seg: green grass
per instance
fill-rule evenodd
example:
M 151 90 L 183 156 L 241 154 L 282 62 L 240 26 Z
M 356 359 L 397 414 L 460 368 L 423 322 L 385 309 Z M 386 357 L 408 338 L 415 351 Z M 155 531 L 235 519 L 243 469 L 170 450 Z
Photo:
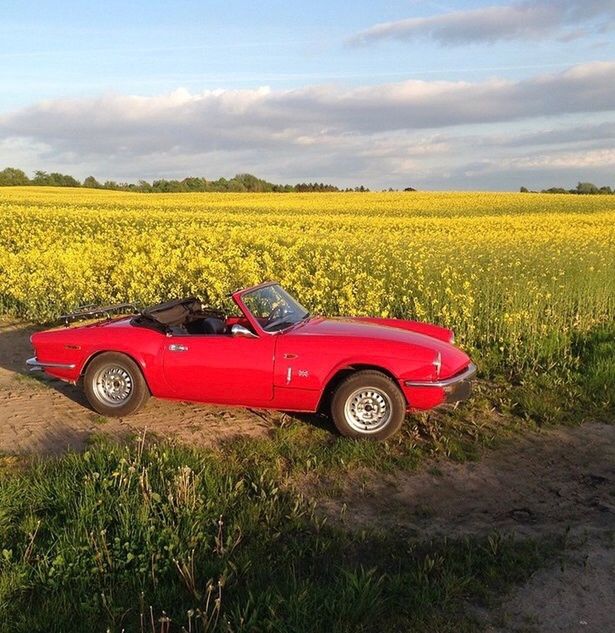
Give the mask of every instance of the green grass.
M 583 393 L 590 397 L 595 404 L 596 414 L 601 416 L 604 420 L 612 421 L 615 410 L 615 323 L 596 328 L 593 332 L 591 337 L 577 337 L 576 342 L 576 349 L 580 362 L 580 387 Z
M 39 374 L 33 373 L 24 374 L 20 373 L 14 373 L 13 376 L 15 381 L 22 384 L 30 386 L 39 386 L 44 388 L 48 388 L 49 386 L 45 381 L 43 377 Z
M 257 463 L 236 452 L 231 460 L 222 453 L 175 446 L 137 443 L 130 448 L 98 443 L 83 454 L 69 454 L 57 459 L 34 462 L 25 468 L 0 471 L 0 621 L 8 632 L 180 631 L 182 625 L 194 631 L 476 631 L 480 626 L 464 608 L 464 603 L 490 604 L 513 583 L 522 581 L 556 552 L 558 543 L 515 540 L 496 534 L 481 540 L 414 542 L 403 534 L 363 532 L 357 535 L 329 525 L 317 517 L 311 504 L 286 483 L 279 469 L 267 467 L 266 456 Z

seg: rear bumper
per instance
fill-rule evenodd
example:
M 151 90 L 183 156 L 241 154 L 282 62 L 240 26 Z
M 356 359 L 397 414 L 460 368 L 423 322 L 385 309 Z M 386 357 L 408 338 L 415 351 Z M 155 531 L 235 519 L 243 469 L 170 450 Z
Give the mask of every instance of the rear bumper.
M 55 362 L 41 361 L 35 357 L 33 357 L 26 360 L 26 365 L 30 371 L 42 371 L 47 368 L 56 369 L 74 369 L 76 365 L 68 363 L 59 363 Z
M 472 382 L 476 374 L 477 368 L 472 362 L 466 370 L 450 378 L 436 381 L 416 381 L 410 380 L 404 381 L 404 386 L 415 393 L 419 389 L 423 392 L 428 391 L 434 394 L 440 394 L 440 403 L 451 403 L 465 400 L 470 397 L 472 390 Z M 408 400 L 412 403 L 412 398 Z

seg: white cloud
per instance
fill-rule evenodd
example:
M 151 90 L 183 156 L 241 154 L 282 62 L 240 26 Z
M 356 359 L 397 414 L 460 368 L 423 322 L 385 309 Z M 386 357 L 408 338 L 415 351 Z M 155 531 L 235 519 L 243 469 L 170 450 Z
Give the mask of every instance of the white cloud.
M 530 169 L 582 169 L 598 167 L 611 167 L 615 166 L 615 149 L 596 149 L 583 152 L 569 152 L 550 154 L 539 154 L 502 161 L 497 164 L 497 168 Z
M 586 32 L 578 26 L 583 23 L 593 23 L 595 31 L 606 31 L 613 27 L 615 19 L 615 3 L 611 0 L 538 0 L 511 3 L 507 5 L 496 5 L 467 10 L 455 11 L 424 18 L 412 18 L 378 24 L 353 36 L 350 40 L 351 44 L 363 45 L 382 40 L 398 39 L 408 41 L 420 38 L 429 38 L 442 44 L 454 46 L 475 43 L 491 43 L 501 40 L 527 40 L 557 34 L 565 41 L 583 36 Z
M 0 116 L 0 137 L 14 136 L 30 138 L 53 145 L 91 152 L 125 151 L 138 153 L 177 148 L 205 150 L 257 147 L 303 142 L 309 137 L 311 144 L 345 133 L 374 133 L 400 129 L 438 128 L 466 124 L 476 124 L 579 112 L 597 112 L 615 110 L 615 62 L 593 62 L 573 67 L 563 72 L 539 76 L 517 82 L 496 79 L 482 82 L 420 81 L 414 80 L 348 89 L 332 86 L 318 86 L 277 92 L 266 88 L 251 90 L 215 90 L 193 95 L 183 89 L 165 95 L 150 97 L 109 95 L 94 99 L 49 101 Z
M 537 152 L 524 148 L 518 155 L 505 149 L 492 147 L 491 152 L 475 156 L 473 160 L 467 160 L 453 166 L 447 176 L 440 178 L 440 189 L 443 182 L 461 183 L 460 189 L 478 189 L 501 188 L 503 183 L 507 183 L 507 189 L 518 189 L 522 184 L 536 190 L 552 187 L 572 187 L 579 181 L 590 181 L 600 185 L 614 186 L 613 169 L 615 165 L 615 151 L 612 147 L 588 149 L 554 148 L 547 152 Z M 484 142 L 488 147 L 491 138 L 477 139 L 478 143 Z M 438 182 L 431 175 L 427 182 Z
M 554 128 L 551 121 L 586 113 L 587 118 L 615 110 L 615 62 L 596 62 L 577 66 L 560 73 L 543 75 L 519 81 L 492 80 L 481 82 L 411 81 L 364 87 L 313 86 L 295 90 L 216 90 L 193 94 L 184 89 L 153 97 L 110 94 L 91 99 L 65 99 L 45 102 L 0 115 L 0 164 L 65 171 L 80 177 L 93 173 L 102 178 L 131 179 L 203 175 L 211 178 L 248 170 L 275 181 L 316 180 L 333 181 L 343 185 L 362 182 L 379 186 L 417 184 L 417 180 L 441 177 L 443 173 L 462 174 L 460 165 L 481 162 L 484 154 L 507 160 L 520 157 L 536 144 L 584 143 L 582 150 L 598 150 L 613 128 L 604 120 L 570 130 L 563 124 Z M 532 132 L 515 132 L 515 126 L 530 125 Z M 465 129 L 470 125 L 476 140 Z
M 499 140 L 501 144 L 520 147 L 537 146 L 543 146 L 573 144 L 577 146 L 585 142 L 613 145 L 615 137 L 615 121 L 610 120 L 597 123 L 593 123 L 574 126 L 560 126 L 528 134 L 518 135 L 505 141 Z

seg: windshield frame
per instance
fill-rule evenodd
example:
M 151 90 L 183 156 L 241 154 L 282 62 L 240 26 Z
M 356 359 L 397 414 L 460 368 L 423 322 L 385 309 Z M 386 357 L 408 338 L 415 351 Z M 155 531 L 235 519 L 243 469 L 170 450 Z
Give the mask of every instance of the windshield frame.
M 309 318 L 310 314 L 296 299 L 277 282 L 271 281 L 235 292 L 232 296 L 235 302 L 244 314 L 258 334 L 277 335 L 287 331 L 300 323 L 304 322 Z M 284 327 L 273 330 L 266 329 L 259 319 L 249 308 L 243 298 L 270 287 L 277 287 L 281 292 L 282 298 L 292 305 L 300 316 L 295 320 Z

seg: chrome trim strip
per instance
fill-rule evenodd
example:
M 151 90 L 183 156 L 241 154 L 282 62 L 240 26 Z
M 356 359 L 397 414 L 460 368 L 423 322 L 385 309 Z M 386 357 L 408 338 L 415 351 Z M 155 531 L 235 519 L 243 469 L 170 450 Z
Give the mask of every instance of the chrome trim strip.
M 39 361 L 35 356 L 26 360 L 26 364 L 30 369 L 30 371 L 37 371 L 42 370 L 46 368 L 74 369 L 76 365 L 74 363 L 70 364 L 66 363 Z
M 470 364 L 467 369 L 462 373 L 447 379 L 436 381 L 411 381 L 413 380 L 404 381 L 404 386 L 429 387 L 438 387 L 443 388 L 471 378 L 476 374 L 477 368 L 475 364 L 471 363 Z

